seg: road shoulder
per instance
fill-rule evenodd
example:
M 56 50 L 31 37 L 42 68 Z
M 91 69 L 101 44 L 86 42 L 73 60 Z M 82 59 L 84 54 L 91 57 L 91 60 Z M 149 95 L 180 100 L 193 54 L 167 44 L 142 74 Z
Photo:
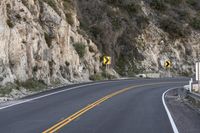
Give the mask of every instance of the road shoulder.
M 199 127 L 200 121 L 200 112 L 199 112 L 194 108 L 190 106 L 188 106 L 187 102 L 188 101 L 181 98 L 180 93 L 183 90 L 181 89 L 173 89 L 168 91 L 165 96 L 165 101 L 173 118 L 180 133 L 199 133 L 200 131 L 200 125 Z

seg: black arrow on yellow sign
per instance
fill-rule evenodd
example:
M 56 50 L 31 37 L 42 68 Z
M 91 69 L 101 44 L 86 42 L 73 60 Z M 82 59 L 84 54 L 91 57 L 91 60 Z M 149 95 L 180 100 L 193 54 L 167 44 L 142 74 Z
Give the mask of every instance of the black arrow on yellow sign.
M 163 65 L 167 68 L 170 68 L 171 66 L 171 62 L 169 61 L 165 61 L 165 65 Z
M 105 59 L 105 64 L 108 64 L 109 60 L 106 56 Z
M 107 56 L 104 56 L 103 63 L 104 65 L 108 65 L 111 64 L 111 57 Z

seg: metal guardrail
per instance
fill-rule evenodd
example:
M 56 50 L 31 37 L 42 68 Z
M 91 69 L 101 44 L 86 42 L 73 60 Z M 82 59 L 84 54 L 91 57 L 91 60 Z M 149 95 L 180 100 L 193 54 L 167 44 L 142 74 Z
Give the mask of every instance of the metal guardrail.
M 193 84 L 197 84 L 199 82 L 195 81 L 194 82 L 191 78 L 191 82 L 190 80 L 189 85 L 185 85 L 184 88 L 186 91 L 185 90 L 185 95 L 190 97 L 194 99 L 196 101 L 200 102 L 200 94 L 198 93 L 196 93 L 192 91 L 193 89 L 192 88 Z
M 200 102 L 200 94 L 192 92 L 187 91 L 189 92 L 186 94 L 191 97 Z

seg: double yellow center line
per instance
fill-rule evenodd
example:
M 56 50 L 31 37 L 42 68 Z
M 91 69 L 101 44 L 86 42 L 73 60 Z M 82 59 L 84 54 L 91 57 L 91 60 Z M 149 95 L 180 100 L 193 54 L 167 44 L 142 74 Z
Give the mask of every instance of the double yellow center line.
M 147 84 L 143 85 L 131 86 L 120 90 L 110 94 L 102 98 L 97 101 L 92 103 L 93 104 L 90 104 L 79 111 L 75 113 L 63 120 L 46 130 L 41 133 L 54 133 L 61 129 L 63 127 L 79 117 L 88 111 L 92 109 L 105 101 L 106 101 L 111 98 L 115 96 L 125 92 L 131 89 L 133 89 L 139 87 L 149 86 L 162 84 L 175 83 L 181 83 L 179 82 L 163 82 L 159 83 Z

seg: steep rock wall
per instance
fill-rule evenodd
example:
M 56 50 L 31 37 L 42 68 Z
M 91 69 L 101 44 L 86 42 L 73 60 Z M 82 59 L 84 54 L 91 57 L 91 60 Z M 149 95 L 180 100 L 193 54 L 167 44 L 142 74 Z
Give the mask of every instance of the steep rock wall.
M 47 84 L 58 83 L 64 83 L 88 80 L 89 76 L 100 71 L 100 54 L 96 46 L 90 39 L 86 39 L 81 35 L 77 31 L 77 27 L 79 23 L 76 17 L 76 11 L 72 12 L 72 15 L 74 23 L 72 26 L 67 22 L 62 7 L 62 1 L 56 3 L 56 6 L 60 6 L 59 10 L 60 14 L 59 14 L 48 4 L 41 0 L 1 0 L 0 3 L 0 85 L 4 85 L 9 82 L 23 82 L 29 79 L 41 80 Z M 74 47 L 75 43 L 80 43 L 85 46 L 85 52 L 84 57 L 80 57 Z M 89 49 L 93 48 L 92 53 Z

